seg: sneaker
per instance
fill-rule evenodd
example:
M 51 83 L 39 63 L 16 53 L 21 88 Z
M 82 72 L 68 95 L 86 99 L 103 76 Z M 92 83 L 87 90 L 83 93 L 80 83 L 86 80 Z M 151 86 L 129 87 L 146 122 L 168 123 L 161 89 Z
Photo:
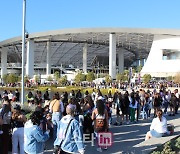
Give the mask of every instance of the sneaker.
M 105 150 L 107 150 L 107 147 L 102 148 Z
M 97 148 L 98 153 L 99 152 L 102 152 L 102 148 Z

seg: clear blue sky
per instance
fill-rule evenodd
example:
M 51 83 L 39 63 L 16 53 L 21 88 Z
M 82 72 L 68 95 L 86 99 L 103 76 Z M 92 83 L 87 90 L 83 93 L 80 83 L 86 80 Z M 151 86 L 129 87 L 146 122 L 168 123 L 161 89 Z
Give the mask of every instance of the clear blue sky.
M 180 29 L 180 0 L 27 0 L 27 5 L 26 28 L 29 33 L 45 31 L 50 30 L 54 30 L 66 28 L 107 27 L 126 27 L 149 28 L 167 28 Z M 13 37 L 20 36 L 22 32 L 22 4 L 23 0 L 1 0 L 0 5 L 1 6 L 0 13 L 0 41 Z

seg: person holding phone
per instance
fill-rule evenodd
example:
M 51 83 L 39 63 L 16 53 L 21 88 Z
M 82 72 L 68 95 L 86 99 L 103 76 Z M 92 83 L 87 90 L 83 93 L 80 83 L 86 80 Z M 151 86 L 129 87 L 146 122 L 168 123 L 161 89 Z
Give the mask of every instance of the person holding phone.
M 41 112 L 37 111 L 35 111 L 35 113 L 34 111 L 30 117 L 30 120 L 25 123 L 24 132 L 24 151 L 29 154 L 39 154 L 44 152 L 44 147 L 45 143 L 49 138 L 49 132 L 51 132 L 47 129 L 44 134 L 41 124 L 41 120 L 43 119 L 43 114 Z

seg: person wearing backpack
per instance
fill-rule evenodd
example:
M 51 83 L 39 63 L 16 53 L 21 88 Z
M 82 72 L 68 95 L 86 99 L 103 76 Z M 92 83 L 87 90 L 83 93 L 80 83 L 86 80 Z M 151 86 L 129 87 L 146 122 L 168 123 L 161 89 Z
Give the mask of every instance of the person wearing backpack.
M 92 118 L 94 122 L 94 130 L 97 138 L 97 134 L 101 132 L 105 132 L 108 131 L 108 113 L 106 109 L 105 110 L 105 105 L 103 100 L 97 100 L 96 104 L 96 108 L 93 110 L 92 114 Z M 102 150 L 100 146 L 98 149 L 97 147 L 97 151 L 102 152 Z

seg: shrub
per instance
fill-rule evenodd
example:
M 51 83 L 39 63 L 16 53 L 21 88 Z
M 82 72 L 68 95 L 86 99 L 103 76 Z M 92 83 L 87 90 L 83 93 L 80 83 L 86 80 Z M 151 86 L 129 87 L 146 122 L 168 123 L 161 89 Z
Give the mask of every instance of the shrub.
M 7 74 L 3 76 L 3 81 L 6 83 L 14 83 L 18 81 L 18 76 L 15 74 L 14 74 L 10 73 L 12 74 Z
M 65 86 L 68 80 L 67 81 L 67 76 L 65 76 L 67 75 L 63 76 L 60 78 L 59 78 L 58 82 L 60 86 Z
M 112 79 L 110 75 L 106 75 L 108 76 L 105 76 L 105 82 L 107 83 L 111 83 L 112 81 Z
M 173 139 L 158 147 L 158 148 L 151 152 L 151 154 L 175 154 L 179 152 L 180 152 L 180 137 L 176 137 L 178 138 Z
M 86 76 L 86 80 L 89 82 L 92 82 L 95 78 L 95 76 L 93 72 L 88 72 Z
M 180 73 L 177 73 L 174 77 L 174 82 L 176 83 L 180 83 Z
M 151 79 L 151 75 L 149 74 L 145 74 L 143 77 L 143 79 L 144 83 L 148 83 Z
M 75 83 L 80 84 L 80 82 L 85 81 L 86 80 L 86 76 L 81 72 L 79 72 L 75 77 Z
M 54 74 L 54 77 L 57 82 L 60 76 L 59 70 L 58 72 L 57 70 Z

